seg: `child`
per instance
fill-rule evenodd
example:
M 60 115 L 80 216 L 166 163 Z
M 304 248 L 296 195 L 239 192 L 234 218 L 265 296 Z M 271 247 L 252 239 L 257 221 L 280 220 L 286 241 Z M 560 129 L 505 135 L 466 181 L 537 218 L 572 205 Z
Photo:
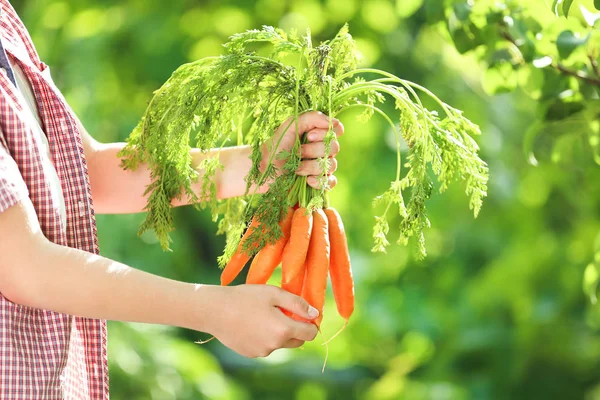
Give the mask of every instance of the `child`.
M 26 29 L 7 0 L 0 0 L 0 392 L 0 399 L 108 399 L 108 377 L 106 353 L 106 319 L 173 325 L 210 333 L 231 349 L 247 357 L 266 356 L 278 348 L 299 346 L 315 337 L 316 326 L 287 318 L 278 307 L 285 308 L 307 319 L 315 318 L 319 314 L 301 298 L 270 285 L 246 285 L 227 287 L 177 282 L 137 270 L 99 255 L 94 213 L 141 213 L 146 202 L 143 193 L 150 180 L 149 171 L 142 166 L 135 172 L 121 170 L 117 155 L 123 143 L 101 144 L 90 137 L 51 80 L 47 66 L 39 58 Z M 299 118 L 299 132 L 306 132 L 310 142 L 302 147 L 303 160 L 297 174 L 309 176 L 308 183 L 316 187 L 320 168 L 316 159 L 325 155 L 323 139 L 329 125 L 328 117 L 320 113 L 310 111 Z M 215 177 L 219 197 L 224 198 L 242 195 L 245 189 L 244 178 L 251 166 L 249 147 L 241 146 L 222 151 L 219 156 L 224 168 Z M 295 125 L 285 131 L 285 122 L 275 133 L 275 139 L 282 137 L 280 149 L 290 149 L 296 138 Z M 192 151 L 193 165 L 199 165 L 203 155 L 198 151 Z M 337 135 L 344 131 L 338 120 L 334 124 Z M 340 148 L 336 140 L 332 145 L 332 157 Z M 335 186 L 335 177 L 331 174 L 328 185 Z

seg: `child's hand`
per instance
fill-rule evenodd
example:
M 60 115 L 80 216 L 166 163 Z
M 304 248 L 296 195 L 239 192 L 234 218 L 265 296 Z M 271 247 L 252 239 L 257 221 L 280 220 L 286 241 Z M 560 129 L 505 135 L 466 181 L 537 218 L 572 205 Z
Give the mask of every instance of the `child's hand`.
M 300 346 L 306 341 L 313 341 L 318 331 L 314 324 L 297 321 L 284 315 L 280 308 L 286 309 L 303 318 L 311 320 L 318 316 L 318 311 L 314 309 L 314 314 L 309 314 L 309 304 L 302 298 L 289 293 L 277 287 L 269 285 L 242 285 L 221 287 L 214 299 L 215 308 L 207 331 L 229 348 L 246 357 L 265 357 L 280 348 L 295 348 Z
M 300 135 L 307 134 L 308 143 L 302 145 L 301 149 L 302 161 L 297 171 L 297 175 L 308 176 L 307 183 L 311 186 L 318 189 L 319 185 L 318 178 L 321 173 L 321 168 L 317 159 L 325 156 L 325 146 L 324 139 L 329 127 L 329 117 L 321 112 L 312 111 L 299 115 L 298 123 Z M 291 150 L 296 142 L 296 128 L 293 117 L 290 117 L 280 125 L 272 139 L 267 142 L 263 148 L 263 171 L 273 153 L 273 146 L 279 142 L 279 145 L 275 152 L 276 155 L 283 150 Z M 337 167 L 337 161 L 335 157 L 339 151 L 340 147 L 336 138 L 331 143 L 329 156 L 331 157 L 330 169 L 328 172 L 328 185 L 330 189 L 336 185 L 337 181 L 333 174 Z M 344 128 L 340 121 L 334 118 L 332 121 L 335 134 L 339 136 L 344 133 Z M 286 160 L 278 160 L 277 157 L 273 157 L 273 163 L 280 170 L 283 166 Z

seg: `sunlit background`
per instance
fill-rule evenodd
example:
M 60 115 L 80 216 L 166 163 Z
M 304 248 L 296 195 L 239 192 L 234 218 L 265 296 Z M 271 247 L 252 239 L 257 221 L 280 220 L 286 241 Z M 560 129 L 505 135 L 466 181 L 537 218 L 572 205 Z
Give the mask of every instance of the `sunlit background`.
M 528 164 L 522 148 L 523 136 L 536 112 L 535 103 L 520 92 L 490 97 L 481 89 L 481 69 L 472 56 L 458 54 L 438 24 L 430 24 L 421 0 L 314 0 L 204 1 L 182 0 L 13 0 L 53 78 L 92 135 L 100 141 L 123 141 L 139 119 L 151 95 L 180 64 L 220 53 L 228 35 L 267 24 L 304 31 L 308 26 L 317 39 L 330 38 L 347 21 L 368 66 L 375 66 L 428 87 L 446 102 L 462 110 L 483 129 L 479 141 L 490 170 L 490 192 L 479 217 L 474 221 L 460 186 L 428 201 L 432 227 L 426 231 L 428 258 L 417 263 L 410 247 L 391 246 L 386 254 L 371 254 L 373 215 L 372 198 L 387 188 L 395 173 L 395 155 L 386 126 L 375 118 L 367 124 L 359 124 L 350 112 L 341 117 L 346 127 L 339 157 L 339 184 L 330 196 L 346 223 L 356 282 L 357 309 L 347 330 L 330 344 L 327 370 L 320 372 L 325 353 L 319 339 L 300 350 L 280 350 L 266 359 L 247 360 L 214 341 L 203 346 L 192 343 L 207 335 L 175 328 L 109 322 L 109 350 L 112 399 L 286 399 L 309 400 L 342 399 L 600 399 L 600 315 L 580 288 L 584 269 L 593 256 L 593 244 L 599 230 L 598 213 L 599 172 L 591 163 L 564 165 L 552 163 Z M 142 216 L 98 216 L 101 254 L 153 273 L 185 281 L 218 284 L 216 260 L 225 243 L 208 214 L 183 207 L 177 210 L 173 252 L 162 252 L 152 235 L 136 236 Z M 342 324 L 330 294 L 323 330 L 327 338 Z

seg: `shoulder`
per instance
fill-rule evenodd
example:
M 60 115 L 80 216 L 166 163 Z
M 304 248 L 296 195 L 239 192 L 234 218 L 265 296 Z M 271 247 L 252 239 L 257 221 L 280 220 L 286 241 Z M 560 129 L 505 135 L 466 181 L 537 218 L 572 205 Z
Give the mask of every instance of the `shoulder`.
M 25 25 L 11 4 L 8 0 L 0 0 L 0 38 L 6 47 L 10 47 L 12 51 L 20 54 L 29 58 L 31 62 L 41 69 L 44 65 L 41 61 L 28 31 Z

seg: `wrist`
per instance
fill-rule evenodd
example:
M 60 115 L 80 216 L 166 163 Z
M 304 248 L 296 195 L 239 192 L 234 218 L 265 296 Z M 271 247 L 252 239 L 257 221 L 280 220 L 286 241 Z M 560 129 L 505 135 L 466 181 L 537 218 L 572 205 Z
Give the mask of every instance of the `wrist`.
M 193 284 L 193 300 L 185 306 L 190 311 L 188 316 L 189 324 L 188 328 L 198 331 L 205 332 L 213 335 L 222 329 L 223 321 L 227 319 L 223 317 L 224 311 L 228 296 L 227 293 L 231 288 L 217 285 Z
M 245 193 L 246 185 L 245 178 L 248 174 L 252 166 L 252 160 L 251 158 L 252 150 L 250 146 L 246 145 L 223 149 L 219 151 L 220 162 L 224 168 L 218 168 L 215 174 L 215 181 L 218 199 L 225 199 L 242 195 Z
M 269 147 L 272 142 L 273 141 L 269 140 L 262 144 L 261 149 L 262 157 L 259 165 L 259 169 L 261 173 L 264 173 L 269 163 L 270 154 L 270 150 Z

